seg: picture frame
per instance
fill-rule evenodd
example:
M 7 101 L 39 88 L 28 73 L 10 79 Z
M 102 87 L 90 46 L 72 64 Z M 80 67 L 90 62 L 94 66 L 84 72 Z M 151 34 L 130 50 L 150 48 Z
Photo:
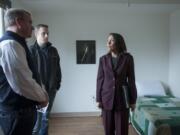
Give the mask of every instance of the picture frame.
M 95 47 L 96 41 L 94 40 L 76 40 L 76 58 L 77 64 L 95 64 L 96 62 L 96 51 Z

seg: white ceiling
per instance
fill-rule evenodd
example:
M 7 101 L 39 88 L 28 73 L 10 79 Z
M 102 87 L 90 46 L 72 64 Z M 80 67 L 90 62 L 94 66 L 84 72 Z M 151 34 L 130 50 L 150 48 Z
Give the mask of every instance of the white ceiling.
M 175 10 L 180 9 L 180 0 L 16 0 L 26 7 L 32 9 L 30 10 L 39 11 L 44 11 L 44 10 L 48 11 L 63 10 L 79 10 L 84 9 L 90 11 L 88 10 L 95 11 L 112 9 L 116 10 L 120 8 L 128 9 L 145 10 L 157 11 L 166 12 L 171 12 Z
M 178 0 L 22 0 L 20 1 L 27 2 L 52 2 L 50 3 L 54 2 L 58 3 L 65 2 L 100 2 L 104 3 L 109 2 L 115 2 L 120 3 L 124 2 L 139 3 L 148 3 L 152 4 L 159 3 L 164 4 L 162 3 L 176 4 L 180 3 L 180 1 Z

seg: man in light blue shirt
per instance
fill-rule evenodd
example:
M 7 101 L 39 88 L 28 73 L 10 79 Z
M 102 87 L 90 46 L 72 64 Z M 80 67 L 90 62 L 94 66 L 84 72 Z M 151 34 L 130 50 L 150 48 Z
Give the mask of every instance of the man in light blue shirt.
M 5 14 L 5 21 L 6 31 L 4 35 L 0 40 L 0 126 L 4 134 L 5 135 L 32 135 L 32 131 L 36 118 L 36 106 L 45 107 L 48 103 L 48 97 L 47 93 L 38 83 L 39 80 L 37 72 L 34 67 L 33 61 L 32 59 L 26 43 L 25 38 L 31 37 L 32 29 L 32 20 L 31 15 L 28 11 L 21 9 L 12 9 L 14 8 L 6 10 L 8 11 Z

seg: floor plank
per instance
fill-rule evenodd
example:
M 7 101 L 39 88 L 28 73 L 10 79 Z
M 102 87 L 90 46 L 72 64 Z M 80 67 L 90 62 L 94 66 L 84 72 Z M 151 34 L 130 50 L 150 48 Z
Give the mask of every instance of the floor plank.
M 49 131 L 50 135 L 104 135 L 103 128 L 102 124 L 101 117 L 65 117 L 67 118 L 59 117 L 54 117 L 50 119 L 50 124 Z M 138 135 L 132 126 L 130 126 L 129 131 L 129 135 Z

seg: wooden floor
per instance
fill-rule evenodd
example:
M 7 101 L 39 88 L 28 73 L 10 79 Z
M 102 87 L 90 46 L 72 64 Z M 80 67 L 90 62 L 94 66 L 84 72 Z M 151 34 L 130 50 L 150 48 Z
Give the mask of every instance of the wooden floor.
M 66 118 L 60 117 L 57 118 L 55 117 L 50 119 L 50 127 L 49 129 L 50 135 L 104 135 L 103 128 L 102 124 L 101 117 L 70 117 Z M 130 126 L 129 131 L 129 135 L 138 135 L 132 126 Z

